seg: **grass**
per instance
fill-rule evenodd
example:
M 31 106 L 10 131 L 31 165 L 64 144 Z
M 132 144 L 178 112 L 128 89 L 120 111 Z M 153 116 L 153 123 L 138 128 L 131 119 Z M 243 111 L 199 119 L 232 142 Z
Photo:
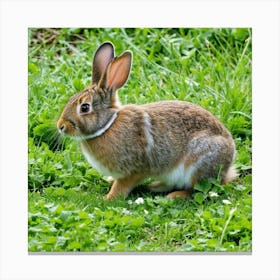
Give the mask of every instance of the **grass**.
M 28 235 L 30 252 L 82 251 L 93 252 L 187 252 L 191 251 L 216 252 L 252 252 L 252 203 L 251 148 L 252 144 L 251 121 L 252 112 L 251 75 L 251 63 L 252 55 L 251 29 L 114 29 L 29 29 L 28 77 L 29 91 L 29 119 L 28 123 L 29 145 L 28 196 L 29 200 Z M 184 100 L 199 104 L 213 113 L 226 125 L 233 135 L 237 149 L 237 158 L 235 164 L 240 174 L 239 179 L 222 187 L 215 179 L 195 186 L 195 192 L 192 200 L 170 200 L 161 195 L 156 195 L 149 192 L 144 184 L 131 193 L 127 200 L 120 198 L 113 201 L 104 201 L 103 197 L 111 186 L 85 161 L 75 141 L 58 138 L 55 125 L 60 113 L 69 97 L 89 84 L 91 79 L 91 64 L 94 51 L 103 41 L 110 41 L 114 43 L 117 55 L 129 48 L 133 53 L 133 65 L 130 78 L 125 87 L 119 91 L 120 98 L 123 104 L 131 103 L 140 104 L 163 100 Z

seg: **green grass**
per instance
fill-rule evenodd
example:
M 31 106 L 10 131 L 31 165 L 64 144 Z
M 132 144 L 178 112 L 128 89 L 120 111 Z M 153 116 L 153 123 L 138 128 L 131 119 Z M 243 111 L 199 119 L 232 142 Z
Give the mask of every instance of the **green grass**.
M 252 54 L 251 29 L 115 29 L 29 29 L 29 58 L 28 62 L 29 106 L 28 132 L 29 136 L 28 205 L 29 211 L 28 226 L 29 252 L 77 251 L 106 252 L 180 252 L 197 251 L 220 252 L 252 252 L 252 203 L 251 148 L 252 144 L 251 121 L 252 112 L 251 75 L 251 64 Z M 85 161 L 76 142 L 72 140 L 58 138 L 55 125 L 58 118 L 69 97 L 89 84 L 91 79 L 91 65 L 94 52 L 103 41 L 110 41 L 114 43 L 117 55 L 129 48 L 133 53 L 133 66 L 129 81 L 118 93 L 123 104 L 131 103 L 140 104 L 163 100 L 184 100 L 199 104 L 213 113 L 226 125 L 233 135 L 237 149 L 237 158 L 235 164 L 240 174 L 239 178 L 232 183 L 222 186 L 214 180 L 196 186 L 193 199 L 184 201 L 179 199 L 171 200 L 165 198 L 164 194 L 156 195 L 149 192 L 144 184 L 131 193 L 126 200 L 119 198 L 113 201 L 105 201 L 103 198 L 111 186 Z M 137 204 L 139 197 L 143 198 L 143 203 Z

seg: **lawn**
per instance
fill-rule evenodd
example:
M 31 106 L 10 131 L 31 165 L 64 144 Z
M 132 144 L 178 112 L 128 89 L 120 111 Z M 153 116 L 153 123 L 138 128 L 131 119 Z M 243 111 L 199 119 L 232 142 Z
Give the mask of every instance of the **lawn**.
M 75 29 L 29 29 L 28 68 L 28 85 L 29 89 L 28 106 L 28 236 L 29 252 L 198 252 L 252 252 L 252 177 L 251 173 L 252 121 L 252 87 L 251 74 L 252 54 L 251 29 L 242 28 L 234 29 L 117 29 Z M 110 190 L 110 184 L 87 163 L 79 149 L 78 143 L 73 140 L 59 137 L 56 128 L 56 122 L 69 97 L 89 84 L 91 80 L 91 68 L 93 55 L 98 46 L 105 41 L 111 41 L 115 46 L 116 55 L 128 49 L 133 52 L 133 64 L 130 77 L 123 89 L 119 90 L 120 101 L 124 104 L 142 104 L 162 100 L 185 100 L 201 105 L 220 119 L 231 132 L 235 140 L 237 151 L 236 167 L 239 173 L 239 178 L 223 187 L 215 179 L 197 185 L 192 199 L 167 199 L 164 194 L 152 194 L 145 186 L 149 179 L 132 192 L 127 199 L 119 198 L 109 202 L 102 198 Z

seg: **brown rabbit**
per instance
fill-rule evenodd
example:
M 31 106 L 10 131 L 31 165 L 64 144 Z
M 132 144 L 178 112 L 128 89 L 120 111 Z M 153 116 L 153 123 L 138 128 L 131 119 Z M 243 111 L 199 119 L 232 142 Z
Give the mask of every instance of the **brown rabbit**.
M 92 84 L 82 91 L 72 96 L 66 105 L 57 124 L 60 133 L 73 137 L 80 141 L 81 148 L 85 156 L 92 166 L 105 175 L 113 177 L 114 182 L 106 198 L 111 199 L 120 195 L 127 197 L 131 190 L 142 180 L 148 177 L 156 179 L 150 186 L 151 190 L 158 192 L 172 191 L 167 197 L 186 197 L 190 188 L 203 179 L 214 178 L 221 172 L 221 184 L 231 181 L 237 175 L 232 165 L 235 155 L 235 144 L 229 131 L 209 112 L 197 105 L 191 103 L 179 101 L 165 101 L 141 105 L 120 105 L 116 91 L 124 85 L 128 78 L 131 66 L 132 54 L 129 50 L 118 57 L 114 57 L 114 46 L 108 41 L 99 47 L 94 56 L 92 74 Z

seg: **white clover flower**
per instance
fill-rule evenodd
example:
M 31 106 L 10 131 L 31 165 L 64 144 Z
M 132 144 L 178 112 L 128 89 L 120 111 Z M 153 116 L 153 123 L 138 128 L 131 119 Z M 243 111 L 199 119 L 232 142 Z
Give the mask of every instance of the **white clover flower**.
M 228 200 L 222 200 L 223 203 L 229 205 L 232 203 Z
M 144 212 L 146 215 L 150 213 L 145 209 L 144 208 Z
M 131 213 L 128 209 L 124 208 L 123 207 L 122 212 L 124 215 L 131 215 Z
M 210 197 L 218 197 L 219 195 L 215 192 L 210 191 L 209 193 Z
M 139 205 L 139 204 L 143 204 L 144 203 L 144 199 L 141 197 L 140 197 L 136 199 L 135 202 L 135 203 Z

